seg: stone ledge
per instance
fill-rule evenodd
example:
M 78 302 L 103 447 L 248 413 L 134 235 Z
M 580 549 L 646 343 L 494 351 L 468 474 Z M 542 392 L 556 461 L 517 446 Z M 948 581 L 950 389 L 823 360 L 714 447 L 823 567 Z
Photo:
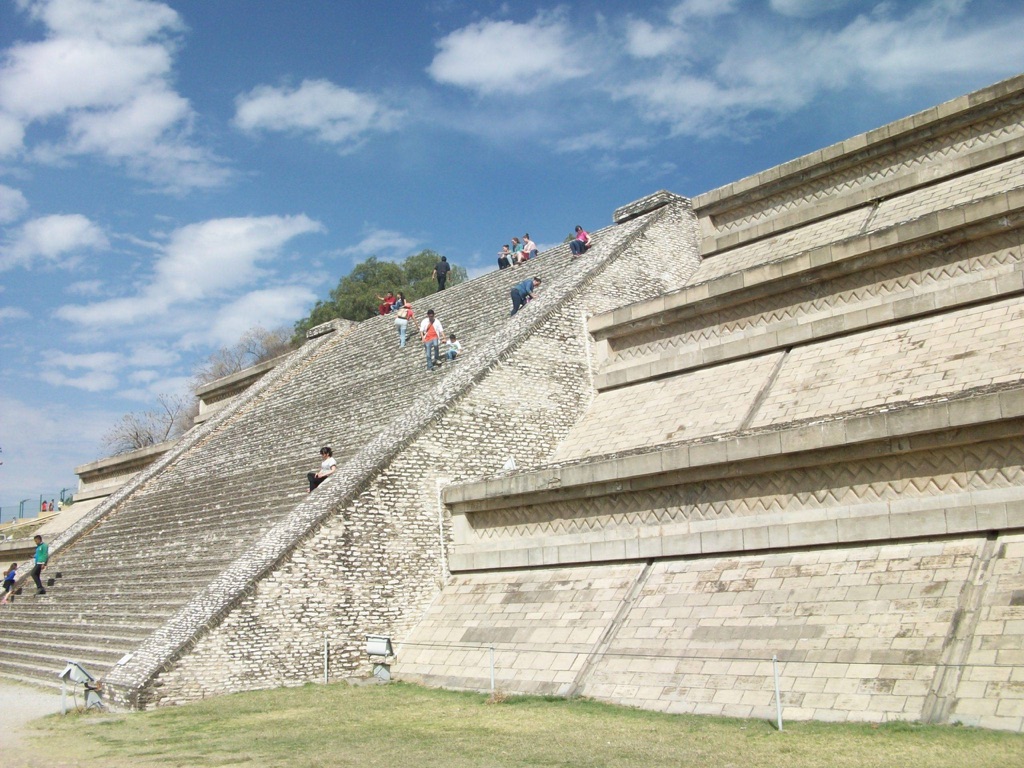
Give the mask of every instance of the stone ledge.
M 83 483 L 95 482 L 100 477 L 110 474 L 117 473 L 134 472 L 154 461 L 173 447 L 177 441 L 170 440 L 125 453 L 119 454 L 77 466 L 73 469 Z
M 562 537 L 520 538 L 512 543 L 505 541 L 489 547 L 471 544 L 455 544 L 449 558 L 452 573 L 487 570 L 498 570 L 618 562 L 632 560 L 740 554 L 778 549 L 829 547 L 910 540 L 987 532 L 1024 529 L 1024 488 L 1014 488 L 1015 498 L 1002 502 L 964 506 L 940 496 L 930 500 L 934 508 L 899 511 L 895 503 L 883 514 L 857 514 L 857 507 L 847 508 L 844 515 L 834 516 L 823 510 L 819 518 L 791 522 L 767 521 L 756 517 L 728 521 L 730 526 L 691 525 L 689 530 L 663 531 L 658 527 L 620 532 L 604 530 L 583 539 L 559 543 Z
M 891 406 L 835 420 L 790 425 L 784 428 L 723 435 L 717 440 L 676 444 L 652 451 L 553 466 L 519 474 L 447 486 L 441 498 L 456 513 L 503 509 L 659 487 L 714 478 L 733 477 L 830 463 L 838 457 L 855 458 L 900 454 L 942 445 L 971 444 L 999 437 L 1024 435 L 1024 387 L 949 399 L 945 397 L 926 403 L 897 408 Z
M 914 319 L 941 311 L 950 311 L 966 305 L 1012 297 L 1024 291 L 1024 263 L 1019 263 L 993 280 L 993 275 L 969 276 L 963 281 L 951 281 L 951 285 L 924 292 L 910 290 L 894 295 L 886 304 L 844 304 L 833 314 L 811 319 L 809 315 L 779 323 L 766 323 L 760 333 L 729 339 L 716 343 L 691 344 L 675 353 L 639 357 L 626 363 L 616 363 L 615 356 L 595 377 L 594 384 L 598 392 L 734 360 L 820 342 L 833 337 L 855 333 Z
M 680 203 L 689 208 L 691 204 L 687 199 L 666 190 L 659 191 L 648 195 L 615 210 L 613 214 L 613 220 L 615 224 L 622 224 L 644 214 L 673 203 Z
M 829 266 L 850 265 L 845 273 L 876 268 L 879 264 L 901 260 L 919 253 L 906 250 L 909 242 L 936 239 L 935 248 L 977 239 L 987 233 L 1006 232 L 1008 227 L 999 219 L 1024 208 L 1024 190 L 1013 190 L 884 229 L 793 254 L 767 264 L 759 264 L 650 300 L 629 305 L 589 318 L 588 330 L 598 340 L 617 339 L 655 325 L 661 325 L 752 301 L 803 284 Z M 855 265 L 855 260 L 875 254 L 870 264 Z M 969 233 L 961 231 L 973 227 Z
M 358 323 L 354 321 L 336 318 L 309 329 L 306 334 L 307 341 L 313 339 L 335 332 L 351 331 Z
M 1010 157 L 1024 153 L 1024 136 L 995 146 L 974 150 L 944 164 L 945 172 L 937 175 L 935 166 L 894 178 L 881 180 L 872 185 L 815 203 L 802 206 L 796 210 L 782 214 L 744 229 L 702 237 L 701 252 L 704 257 L 712 257 L 734 249 L 860 208 L 865 208 L 897 197 L 903 194 L 935 185 L 970 171 L 980 170 Z
M 811 178 L 828 176 L 840 165 L 855 165 L 863 157 L 886 154 L 886 145 L 912 142 L 916 136 L 935 134 L 942 123 L 967 125 L 997 110 L 1001 111 L 999 102 L 1008 100 L 1024 88 L 1024 75 L 1019 75 L 868 132 L 858 135 L 774 167 L 699 195 L 693 198 L 694 209 L 701 215 L 714 215 L 735 206 L 737 198 L 750 197 L 756 191 L 762 197 L 805 183 Z

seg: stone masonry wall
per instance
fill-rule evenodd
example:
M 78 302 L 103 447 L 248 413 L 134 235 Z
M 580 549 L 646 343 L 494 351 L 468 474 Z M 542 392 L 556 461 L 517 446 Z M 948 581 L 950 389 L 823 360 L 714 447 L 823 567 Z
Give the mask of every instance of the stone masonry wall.
M 693 202 L 700 219 L 705 254 L 762 238 L 811 221 L 838 217 L 844 212 L 861 206 L 868 210 L 888 198 L 947 177 L 960 176 L 1020 153 L 1024 147 L 1024 77 L 1018 76 L 961 97 L 696 197 Z
M 669 207 L 657 213 L 657 218 L 575 292 L 566 294 L 555 311 L 512 350 L 493 360 L 482 376 L 437 415 L 426 428 L 375 473 L 368 485 L 339 513 L 324 519 L 301 543 L 196 640 L 189 652 L 167 665 L 136 704 L 146 706 L 182 702 L 215 693 L 322 679 L 325 634 L 331 647 L 329 674 L 334 677 L 368 672 L 368 661 L 361 650 L 365 633 L 403 637 L 411 630 L 447 578 L 446 550 L 450 539 L 450 524 L 439 497 L 442 484 L 497 472 L 510 457 L 522 468 L 544 462 L 589 401 L 592 380 L 584 312 L 612 308 L 618 295 L 648 297 L 684 281 L 698 265 L 685 207 Z M 453 365 L 467 365 L 469 357 Z
M 590 319 L 598 361 L 594 402 L 545 466 L 511 475 L 454 484 L 442 492 L 453 518 L 452 582 L 398 651 L 397 676 L 435 684 L 486 690 L 492 652 L 502 691 L 578 694 L 654 710 L 774 718 L 773 657 L 777 657 L 785 718 L 881 721 L 904 718 L 1024 731 L 1024 473 L 1024 257 L 1024 122 L 1024 77 L 1019 77 L 695 198 L 701 232 L 701 266 L 680 290 Z
M 497 689 L 507 693 L 578 694 L 626 705 L 675 712 L 775 719 L 772 656 L 778 656 L 784 719 L 954 722 L 1011 730 L 1024 728 L 1024 699 L 1022 591 L 1024 540 L 1019 534 L 991 534 L 926 541 L 891 541 L 851 546 L 656 560 L 632 563 L 457 574 L 398 653 L 397 675 L 402 679 L 447 687 L 486 690 L 489 685 L 489 648 L 495 648 Z

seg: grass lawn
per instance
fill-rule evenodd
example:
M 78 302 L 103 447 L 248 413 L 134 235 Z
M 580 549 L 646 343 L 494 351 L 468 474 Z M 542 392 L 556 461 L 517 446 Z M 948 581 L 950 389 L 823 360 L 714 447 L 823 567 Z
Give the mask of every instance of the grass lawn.
M 483 695 L 427 689 L 405 684 L 355 687 L 342 683 L 223 696 L 196 704 L 131 714 L 96 713 L 49 717 L 25 734 L 29 747 L 41 766 L 160 766 L 257 766 L 303 768 L 335 766 L 481 768 L 491 766 L 608 766 L 646 768 L 654 766 L 698 766 L 702 768 L 909 767 L 954 766 L 961 768 L 1024 766 L 1024 735 L 963 728 L 894 723 L 880 726 L 789 722 L 781 734 L 765 721 L 660 714 L 579 700 L 515 697 L 493 704 Z

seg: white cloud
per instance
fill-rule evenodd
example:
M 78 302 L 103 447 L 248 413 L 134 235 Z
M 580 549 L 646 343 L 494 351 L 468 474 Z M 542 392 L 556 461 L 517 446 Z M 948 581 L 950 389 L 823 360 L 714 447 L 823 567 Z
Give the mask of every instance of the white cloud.
M 0 157 L 3 157 L 16 154 L 22 148 L 24 139 L 24 128 L 21 122 L 15 118 L 0 111 Z
M 677 49 L 685 43 L 687 38 L 685 32 L 678 26 L 656 26 L 648 21 L 635 19 L 630 19 L 626 25 L 626 49 L 629 54 L 638 58 L 656 58 Z
M 303 215 L 215 219 L 183 227 L 173 232 L 157 258 L 152 277 L 137 294 L 84 305 L 66 305 L 57 310 L 58 317 L 81 325 L 99 328 L 144 321 L 182 305 L 207 305 L 264 277 L 265 273 L 261 265 L 278 257 L 283 246 L 294 237 L 304 234 L 324 231 L 323 225 Z
M 365 234 L 359 242 L 341 249 L 342 255 L 353 255 L 358 257 L 379 256 L 385 258 L 401 258 L 409 255 L 418 245 L 419 241 L 392 230 L 382 229 L 373 229 Z
M 103 291 L 104 285 L 102 281 L 97 279 L 85 280 L 73 282 L 66 287 L 65 292 L 72 295 L 93 296 L 99 296 Z
M 143 343 L 132 348 L 127 359 L 127 365 L 142 367 L 153 366 L 167 366 L 177 363 L 181 357 L 179 353 L 166 347 L 147 343 Z
M 19 219 L 28 209 L 28 203 L 23 193 L 19 190 L 0 184 L 0 224 L 5 224 Z
M 851 0 L 770 0 L 770 5 L 773 10 L 782 15 L 803 18 L 808 18 L 832 12 L 849 4 Z
M 245 131 L 277 131 L 312 135 L 320 141 L 350 149 L 364 139 L 369 132 L 392 130 L 397 124 L 399 113 L 392 110 L 375 97 L 340 87 L 326 80 L 306 80 L 297 88 L 258 86 L 248 93 L 237 97 L 234 124 Z
M 101 351 L 81 353 L 73 353 L 57 350 L 49 352 L 46 356 L 47 365 L 41 376 L 43 380 L 56 386 L 67 386 L 91 392 L 112 391 L 120 386 L 122 372 L 129 371 L 127 378 L 132 382 L 153 384 L 161 379 L 162 374 L 155 372 L 154 368 L 167 367 L 179 362 L 181 355 L 174 350 L 153 344 L 141 343 L 120 351 Z M 165 388 L 151 391 L 149 395 L 171 391 Z
M 18 266 L 29 266 L 38 259 L 56 261 L 65 256 L 76 256 L 87 251 L 103 250 L 109 247 L 107 238 L 99 227 L 80 214 L 61 215 L 57 214 L 29 220 L 13 233 L 7 242 L 0 246 L 0 272 Z
M 732 13 L 736 10 L 737 0 L 683 0 L 671 10 L 669 16 L 671 21 L 676 24 L 682 24 L 692 19 L 711 18 Z M 808 0 L 808 2 L 816 2 L 819 0 Z M 829 0 L 820 0 L 824 3 Z
M 115 42 L 129 43 L 142 41 L 166 31 L 179 29 L 181 24 L 176 12 L 162 4 L 140 0 L 17 0 L 19 6 L 29 12 L 31 16 L 43 22 L 54 32 L 68 36 L 82 35 Z
M 705 45 L 685 61 L 673 60 L 666 50 L 657 73 L 625 77 L 607 88 L 614 98 L 632 101 L 643 120 L 667 123 L 673 133 L 708 136 L 727 131 L 742 131 L 755 111 L 767 116 L 791 113 L 827 93 L 837 93 L 857 82 L 882 93 L 933 86 L 937 79 L 968 76 L 975 77 L 1024 69 L 1024 49 L 1018 42 L 1024 34 L 1024 14 L 1003 15 L 997 24 L 972 26 L 967 4 L 959 0 L 937 0 L 910 8 L 882 3 L 833 32 L 798 20 L 774 27 L 769 19 L 752 22 L 729 18 L 732 26 L 714 38 L 730 41 L 723 45 Z M 784 4 L 790 13 L 796 13 L 801 3 Z
M 283 286 L 278 288 L 264 289 L 251 292 L 219 309 L 208 330 L 204 329 L 202 341 L 208 344 L 219 346 L 228 346 L 234 344 L 249 330 L 256 326 L 270 329 L 293 325 L 296 318 L 303 316 L 316 298 L 315 293 L 304 286 Z
M 11 307 L 0 307 L 0 321 L 9 320 L 15 320 L 26 319 L 30 317 L 29 313 L 21 308 Z
M 20 0 L 19 7 L 47 27 L 44 39 L 17 43 L 8 48 L 0 73 L 0 155 L 10 155 L 24 148 L 29 156 L 45 163 L 78 155 L 95 155 L 125 166 L 132 174 L 174 191 L 222 184 L 229 175 L 212 153 L 190 142 L 192 107 L 172 88 L 175 37 L 184 28 L 176 12 L 164 4 L 147 0 Z M 33 127 L 62 128 L 57 141 L 33 141 Z
M 116 352 L 99 352 L 75 354 L 58 351 L 53 351 L 45 358 L 54 365 L 72 370 L 86 369 L 91 370 L 120 368 L 124 361 L 124 356 Z
M 0 393 L 0 422 L 3 426 L 4 502 L 17 504 L 19 499 L 30 497 L 37 501 L 40 494 L 56 497 L 63 485 L 73 490 L 77 487 L 72 467 L 97 457 L 97 437 L 117 419 L 114 414 L 67 405 L 59 400 L 48 402 L 44 409 L 37 404 L 28 402 Z
M 53 369 L 46 369 L 41 376 L 42 380 L 49 384 L 56 386 L 65 386 L 90 392 L 98 392 L 115 390 L 119 383 L 117 375 L 111 371 L 95 370 L 88 371 L 75 375 L 67 375 Z
M 48 364 L 41 374 L 43 380 L 56 386 L 67 386 L 91 392 L 114 390 L 118 384 L 117 372 L 124 366 L 124 357 L 118 353 L 110 352 L 98 352 L 83 354 L 73 354 L 55 351 L 45 356 Z
M 579 36 L 578 32 L 557 17 L 542 15 L 525 24 L 508 21 L 483 21 L 466 26 L 447 35 L 436 43 L 439 51 L 428 68 L 428 73 L 439 83 L 454 85 L 484 94 L 526 94 L 586 75 L 588 70 L 574 42 Z

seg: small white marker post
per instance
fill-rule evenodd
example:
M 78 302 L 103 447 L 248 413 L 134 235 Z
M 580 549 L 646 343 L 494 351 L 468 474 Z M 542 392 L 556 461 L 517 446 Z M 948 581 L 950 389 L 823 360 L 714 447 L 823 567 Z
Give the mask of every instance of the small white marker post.
M 777 713 L 777 728 L 779 732 L 783 731 L 782 705 L 781 701 L 779 679 L 777 654 L 773 654 L 772 658 L 774 679 L 775 697 Z

